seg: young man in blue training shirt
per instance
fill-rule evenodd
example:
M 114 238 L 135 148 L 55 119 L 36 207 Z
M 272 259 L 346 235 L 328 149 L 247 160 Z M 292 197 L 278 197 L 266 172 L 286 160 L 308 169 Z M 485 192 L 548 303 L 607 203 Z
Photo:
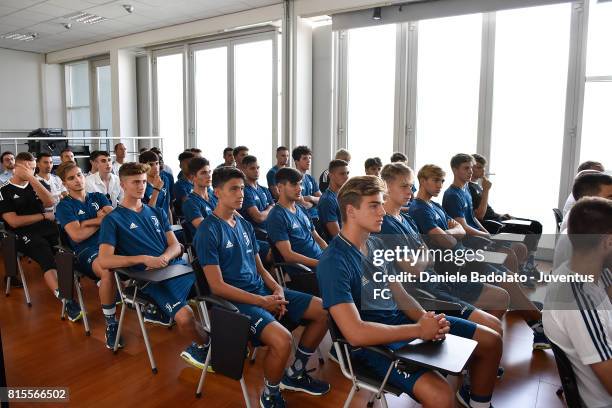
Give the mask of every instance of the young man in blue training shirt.
M 278 200 L 278 190 L 276 186 L 275 176 L 277 171 L 282 168 L 289 166 L 289 151 L 287 147 L 283 146 L 279 146 L 276 151 L 276 158 L 277 164 L 274 166 L 267 172 L 266 177 L 269 191 L 275 200 Z
M 116 287 L 112 272 L 101 267 L 98 260 L 99 246 L 98 241 L 100 225 L 108 213 L 113 210 L 110 200 L 103 194 L 98 192 L 87 193 L 85 187 L 85 178 L 75 162 L 70 161 L 60 164 L 56 171 L 57 176 L 61 179 L 68 192 L 67 196 L 61 200 L 56 209 L 56 218 L 70 239 L 70 244 L 76 255 L 79 270 L 87 276 L 95 280 L 99 280 L 99 295 L 103 313 L 107 325 L 106 332 L 106 347 L 110 349 L 114 347 L 118 326 L 115 301 Z
M 453 174 L 453 182 L 444 193 L 443 198 L 442 205 L 446 213 L 461 225 L 466 233 L 466 236 L 463 242 L 465 246 L 472 247 L 471 237 L 478 236 L 486 238 L 490 238 L 490 234 L 475 217 L 472 199 L 467 186 L 472 177 L 474 160 L 472 156 L 468 154 L 458 154 L 453 156 L 450 163 Z M 519 272 L 521 264 L 527 259 L 528 251 L 526 246 L 521 243 L 513 243 L 508 247 L 498 247 L 497 250 L 508 254 L 505 265 L 513 272 Z
M 379 177 L 383 166 L 381 159 L 378 157 L 375 157 L 371 158 L 367 158 L 364 164 L 365 174 L 368 175 L 373 175 Z
M 343 221 L 343 227 L 339 235 L 332 241 L 320 260 L 317 275 L 323 296 L 324 307 L 328 309 L 343 335 L 353 347 L 383 345 L 395 349 L 400 348 L 416 338 L 427 340 L 442 340 L 446 333 L 475 339 L 478 343 L 469 363 L 472 383 L 470 393 L 465 388 L 456 395 L 463 406 L 477 408 L 489 407 L 495 382 L 495 375 L 502 353 L 501 337 L 490 329 L 465 320 L 427 312 L 398 284 L 378 283 L 373 274 L 380 272 L 384 275 L 397 273 L 391 263 L 383 260 L 379 267 L 374 265 L 373 254 L 375 250 L 382 249 L 382 241 L 369 235 L 380 231 L 385 212 L 383 205 L 384 184 L 380 178 L 373 176 L 352 177 L 337 193 Z M 454 407 L 453 389 L 437 371 L 421 368 L 409 373 L 396 367 L 391 371 L 388 381 L 420 402 L 423 407 Z M 384 377 L 391 361 L 379 354 L 362 349 L 352 351 L 352 357 L 363 361 L 377 377 Z M 392 296 L 388 299 L 375 299 L 375 289 L 391 289 Z
M 268 189 L 258 184 L 260 168 L 256 156 L 248 155 L 242 160 L 242 169 L 246 179 L 243 205 L 239 213 L 256 227 L 266 231 L 267 220 L 269 212 L 274 206 L 274 201 Z
M 466 235 L 462 225 L 450 217 L 438 203 L 432 201 L 432 197 L 437 197 L 442 189 L 445 173 L 439 166 L 429 164 L 422 167 L 417 174 L 419 188 L 416 199 L 412 200 L 410 207 L 409 214 L 417 225 L 421 234 L 426 234 L 432 246 L 436 248 L 457 249 L 462 249 L 461 239 Z M 522 290 L 518 283 L 504 280 L 497 285 L 508 292 L 510 296 L 510 306 L 519 313 L 532 329 L 534 334 L 533 349 L 550 349 L 550 344 L 543 331 L 541 320 L 541 312 L 529 299 Z M 506 269 L 502 267 L 494 267 L 487 264 L 487 273 L 505 273 Z
M 342 222 L 337 197 L 337 192 L 348 179 L 349 175 L 348 163 L 342 160 L 337 159 L 330 162 L 328 169 L 329 186 L 322 195 L 319 201 L 318 209 L 319 215 L 319 222 L 327 235 L 326 239 L 330 239 L 336 236 L 339 232 L 342 226 Z
M 306 369 L 307 362 L 327 332 L 327 314 L 323 311 L 320 299 L 306 294 L 282 288 L 264 267 L 258 254 L 258 247 L 253 228 L 246 220 L 234 212 L 242 207 L 244 195 L 244 174 L 236 168 L 224 167 L 213 171 L 213 185 L 215 193 L 219 200 L 213 214 L 205 219 L 195 235 L 194 246 L 212 292 L 234 303 L 240 312 L 250 317 L 252 338 L 255 343 L 269 346 L 264 363 L 265 388 L 260 398 L 260 406 L 282 408 L 285 404 L 280 392 L 281 388 L 317 395 L 326 394 L 330 388 L 329 384 L 313 379 Z M 308 321 L 300 341 L 293 364 L 284 372 L 291 351 L 291 333 L 276 320 L 286 315 L 292 322 Z
M 174 208 L 177 216 L 183 216 L 182 206 L 184 202 L 193 189 L 193 182 L 189 179 L 188 167 L 190 160 L 196 156 L 191 151 L 184 151 L 178 157 L 181 170 L 173 188 Z
M 180 245 L 173 233 L 162 209 L 151 207 L 142 203 L 147 183 L 148 166 L 140 163 L 126 163 L 121 167 L 119 177 L 125 194 L 123 202 L 104 219 L 101 226 L 99 240 L 100 244 L 98 262 L 102 268 L 109 269 L 127 267 L 144 270 L 149 269 L 163 268 L 171 264 L 182 263 Z M 141 290 L 155 301 L 158 307 L 157 314 L 149 317 L 151 322 L 162 322 L 174 319 L 183 338 L 192 342 L 180 356 L 188 363 L 198 368 L 203 369 L 209 343 L 209 337 L 195 320 L 191 309 L 187 304 L 187 299 L 195 281 L 193 272 L 175 278 L 148 285 Z
M 422 272 L 435 275 L 433 260 L 426 256 L 413 258 L 411 262 L 395 262 L 403 271 L 407 271 L 416 276 L 418 288 L 422 288 L 442 300 L 458 303 L 462 306 L 461 310 L 449 314 L 489 327 L 502 335 L 502 325 L 500 319 L 505 313 L 509 304 L 509 296 L 506 291 L 498 287 L 478 282 L 450 283 L 419 282 L 418 278 Z M 400 247 L 406 246 L 416 251 L 420 249 L 425 255 L 429 249 L 418 232 L 418 227 L 407 213 L 401 211 L 401 206 L 412 198 L 412 189 L 415 179 L 413 169 L 400 162 L 384 165 L 380 176 L 386 185 L 386 198 L 384 206 L 386 212 L 379 237 L 388 245 Z
M 217 203 L 217 199 L 211 187 L 212 179 L 212 172 L 209 161 L 205 158 L 193 158 L 189 163 L 187 171 L 194 184 L 193 190 L 189 195 L 183 206 L 184 217 L 188 224 L 188 228 L 192 238 L 195 236 L 196 230 L 204 219 L 212 213 Z
M 286 262 L 300 263 L 313 269 L 317 266 L 320 257 L 327 244 L 317 233 L 312 223 L 302 208 L 296 204 L 299 200 L 301 192 L 301 184 L 302 174 L 298 171 L 288 167 L 279 170 L 276 175 L 276 180 L 279 191 L 279 200 L 270 212 L 268 219 L 268 231 L 269 237 Z
M 310 170 L 312 158 L 312 152 L 310 148 L 306 146 L 297 146 L 292 152 L 292 157 L 294 161 L 296 169 L 303 175 L 302 184 L 302 196 L 298 204 L 304 208 L 311 219 L 318 219 L 319 215 L 318 216 L 317 206 L 321 195 L 316 180 L 306 171 Z
M 172 224 L 172 214 L 170 210 L 171 195 L 173 186 L 169 178 L 160 172 L 160 167 L 159 156 L 151 150 L 143 152 L 139 156 L 139 163 L 148 165 L 147 182 L 143 202 L 149 206 L 162 209 L 169 223 Z

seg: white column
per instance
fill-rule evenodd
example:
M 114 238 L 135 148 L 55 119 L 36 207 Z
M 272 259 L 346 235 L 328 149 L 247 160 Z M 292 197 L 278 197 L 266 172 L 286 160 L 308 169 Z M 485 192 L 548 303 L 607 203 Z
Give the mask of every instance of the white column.
M 126 143 L 123 138 L 138 136 L 137 94 L 136 79 L 136 56 L 131 50 L 117 49 L 113 49 L 110 53 L 111 77 L 112 99 L 113 136 L 122 138 L 122 142 Z

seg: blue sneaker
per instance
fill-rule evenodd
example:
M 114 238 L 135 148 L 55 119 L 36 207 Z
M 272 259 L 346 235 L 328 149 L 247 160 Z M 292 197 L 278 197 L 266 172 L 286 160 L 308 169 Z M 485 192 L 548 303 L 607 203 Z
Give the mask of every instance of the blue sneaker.
M 533 350 L 543 350 L 550 349 L 551 345 L 549 340 L 545 334 L 541 331 L 534 330 L 533 332 L 534 336 L 533 345 Z
M 71 322 L 75 322 L 79 320 L 83 317 L 83 313 L 78 303 L 75 302 L 71 300 L 70 300 L 66 302 L 66 306 L 65 308 L 66 314 Z
M 267 395 L 263 392 L 260 398 L 260 404 L 259 404 L 261 408 L 285 408 L 286 404 L 280 393 L 272 395 L 272 394 Z
M 298 391 L 317 396 L 326 394 L 330 389 L 330 385 L 327 383 L 313 378 L 308 374 L 315 369 L 305 370 L 300 374 L 294 377 L 285 373 L 280 383 L 280 390 L 284 389 L 292 391 Z
M 456 397 L 460 405 L 461 406 L 467 408 L 472 408 L 470 404 L 469 405 L 470 399 L 470 392 L 469 387 L 468 387 L 464 385 L 456 392 Z M 493 408 L 493 404 L 489 404 L 489 408 Z
M 174 325 L 174 321 L 168 316 L 161 312 L 157 309 L 149 309 L 144 311 L 144 322 L 147 323 L 155 324 L 167 327 Z
M 189 364 L 195 367 L 200 369 L 204 369 L 205 361 L 208 353 L 209 347 L 201 346 L 192 341 L 192 344 L 186 348 L 179 356 Z
M 115 322 L 108 325 L 107 324 L 105 336 L 106 340 L 106 347 L 109 349 L 113 350 L 117 334 L 118 328 L 118 322 Z M 118 344 L 118 348 L 123 348 L 123 345 L 121 337 Z

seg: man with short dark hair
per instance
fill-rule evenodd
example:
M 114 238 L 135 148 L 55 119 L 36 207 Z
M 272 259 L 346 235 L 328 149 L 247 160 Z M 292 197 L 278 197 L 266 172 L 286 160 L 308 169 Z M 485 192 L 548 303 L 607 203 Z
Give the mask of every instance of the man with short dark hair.
M 319 186 L 321 193 L 325 192 L 329 185 L 329 171 L 327 167 L 321 174 L 319 178 Z M 351 156 L 348 150 L 342 148 L 337 150 L 334 157 L 335 160 L 343 160 L 349 164 L 351 160 Z
M 73 153 L 71 148 L 69 147 L 65 147 L 60 153 L 60 159 L 62 163 L 68 161 L 74 161 L 74 153 Z
M 17 250 L 38 263 L 43 273 L 45 283 L 59 300 L 58 280 L 53 248 L 58 244 L 58 233 L 54 213 L 44 210 L 54 205 L 53 197 L 47 189 L 33 174 L 36 166 L 34 157 L 30 153 L 22 152 L 15 157 L 15 167 L 13 176 L 0 186 L 0 214 L 7 229 L 15 234 L 17 238 Z M 70 321 L 77 321 L 83 316 L 78 303 L 71 301 L 66 301 L 66 310 Z
M 13 153 L 9 151 L 4 151 L 0 157 L 0 162 L 2 165 L 2 171 L 0 171 L 0 184 L 4 183 L 12 177 L 15 166 L 15 158 Z
M 185 263 L 181 257 L 181 246 L 172 231 L 165 215 L 161 209 L 152 207 L 142 202 L 147 184 L 148 165 L 142 163 L 126 163 L 121 167 L 119 176 L 125 195 L 121 204 L 104 218 L 100 228 L 98 261 L 101 267 L 109 270 L 128 267 L 140 270 L 163 268 L 169 265 Z M 208 335 L 194 318 L 192 311 L 186 301 L 195 281 L 194 273 L 190 273 L 157 283 L 150 283 L 140 290 L 154 300 L 158 307 L 155 312 L 145 311 L 145 321 L 170 326 L 173 319 L 177 324 L 179 332 L 184 339 L 193 342 L 179 355 L 188 363 L 202 370 L 204 366 L 210 340 Z
M 318 205 L 319 221 L 321 226 L 325 231 L 330 239 L 336 236 L 342 227 L 342 223 L 337 198 L 337 193 L 342 186 L 349 178 L 348 162 L 337 159 L 330 162 L 328 170 L 330 184 L 321 197 Z
M 246 178 L 243 206 L 240 210 L 241 215 L 248 221 L 252 223 L 255 227 L 265 230 L 267 229 L 267 223 L 266 221 L 270 211 L 274 205 L 274 201 L 268 189 L 265 188 L 258 184 L 259 172 L 260 167 L 255 156 L 249 155 L 243 158 L 242 164 L 242 168 Z
M 278 198 L 278 189 L 276 185 L 275 176 L 277 171 L 282 168 L 289 166 L 289 152 L 288 148 L 284 146 L 279 146 L 276 151 L 276 159 L 277 163 L 267 172 L 266 177 L 268 188 L 271 194 L 276 201 Z
M 564 283 L 554 283 L 548 289 L 547 300 L 543 316 L 545 332 L 552 342 L 561 349 L 569 360 L 574 371 L 582 406 L 589 407 L 609 407 L 612 400 L 612 306 L 602 271 L 612 268 L 612 200 L 596 197 L 584 197 L 577 200 L 571 211 L 568 228 L 572 249 L 571 258 L 556 269 L 554 274 L 564 276 L 569 280 Z
M 169 180 L 160 170 L 159 156 L 151 150 L 140 153 L 139 159 L 139 163 L 148 165 L 146 190 L 143 198 L 143 202 L 153 207 L 160 208 L 163 210 L 170 224 L 172 224 L 172 214 L 170 210 L 171 192 L 173 187 Z
M 103 194 L 98 192 L 87 193 L 85 189 L 85 179 L 80 168 L 73 162 L 69 161 L 61 164 L 56 173 L 68 190 L 68 195 L 57 205 L 56 218 L 60 225 L 64 229 L 70 240 L 69 244 L 75 252 L 79 271 L 90 278 L 99 282 L 99 295 L 106 324 L 106 348 L 113 349 L 118 329 L 118 323 L 115 317 L 116 313 L 115 296 L 116 288 L 113 275 L 110 270 L 101 268 L 97 259 L 99 251 L 98 240 L 100 224 L 107 214 L 113 210 L 110 200 Z
M 317 183 L 311 175 L 306 172 L 311 168 L 312 156 L 312 152 L 310 148 L 306 146 L 297 146 L 292 152 L 292 157 L 294 161 L 296 169 L 302 173 L 302 194 L 298 204 L 302 206 L 306 211 L 311 220 L 318 219 L 318 212 L 316 207 L 319 201 L 321 194 Z
M 270 240 L 279 251 L 285 262 L 299 263 L 315 269 L 323 250 L 328 246 L 324 240 L 319 236 L 310 220 L 302 208 L 296 205 L 299 199 L 301 187 L 300 183 L 302 176 L 299 171 L 288 167 L 279 170 L 276 175 L 277 182 L 279 189 L 279 200 L 271 210 L 268 217 L 268 232 Z
M 115 160 L 113 161 L 112 168 L 112 172 L 113 174 L 118 176 L 118 174 L 120 167 L 124 164 L 126 156 L 126 148 L 124 144 L 120 142 L 115 145 L 114 148 Z
M 602 163 L 595 161 L 588 160 L 580 164 L 577 169 L 575 179 L 584 172 L 591 171 L 602 172 L 606 171 Z M 564 218 L 571 209 L 574 204 L 575 204 L 576 200 L 570 191 L 563 208 L 562 213 Z
M 194 154 L 194 157 L 198 157 L 201 158 L 202 156 L 202 150 L 198 148 L 193 147 L 188 149 L 187 150 Z
M 188 223 L 188 228 L 193 238 L 196 230 L 204 219 L 211 214 L 215 208 L 217 203 L 217 199 L 211 187 L 212 179 L 212 173 L 209 161 L 204 158 L 193 158 L 189 163 L 188 168 L 189 176 L 192 181 L 194 186 L 193 191 L 189 194 L 187 199 L 183 204 L 183 211 L 185 219 Z
M 167 175 L 168 179 L 171 179 L 172 183 L 173 186 L 174 182 L 174 177 L 172 168 L 168 165 L 164 163 L 163 158 L 163 156 L 161 150 L 156 145 L 149 150 L 157 154 L 159 163 L 160 171 L 160 173 L 164 173 Z
M 237 163 L 235 162 L 233 152 L 234 152 L 234 148 L 230 147 L 226 147 L 223 151 L 223 156 L 224 162 L 217 166 L 217 168 L 223 167 L 226 166 L 236 166 Z M 247 151 L 248 153 L 248 148 Z
M 391 163 L 401 162 L 407 165 L 408 165 L 408 159 L 406 155 L 400 152 L 395 152 L 391 155 L 390 160 Z
M 61 198 L 68 194 L 67 193 L 66 189 L 63 185 L 61 179 L 52 173 L 53 165 L 52 155 L 46 152 L 42 152 L 37 154 L 36 160 L 38 172 L 36 176 L 38 180 L 44 183 L 44 184 L 49 190 L 54 200 L 54 206 L 50 207 L 50 210 L 53 210 L 59 202 Z
M 118 176 L 112 173 L 112 167 L 110 154 L 106 151 L 96 150 L 90 154 L 90 160 L 97 166 L 98 172 L 90 174 L 85 178 L 86 188 L 87 193 L 98 192 L 106 196 L 110 201 L 114 209 L 123 198 L 123 192 L 120 185 L 120 181 Z
M 174 184 L 173 191 L 174 203 L 174 207 L 177 216 L 183 216 L 182 206 L 184 202 L 193 189 L 193 182 L 190 180 L 188 166 L 190 161 L 196 156 L 191 151 L 184 151 L 178 157 L 181 170 L 177 176 L 177 180 Z
M 233 149 L 232 154 L 235 163 L 235 167 L 239 168 L 237 169 L 242 169 L 242 160 L 249 154 L 249 150 L 248 147 L 244 146 L 238 146 Z
M 260 399 L 261 408 L 284 407 L 285 403 L 280 393 L 281 388 L 306 392 L 312 395 L 323 395 L 330 390 L 329 384 L 311 378 L 306 369 L 307 362 L 327 332 L 327 314 L 323 311 L 320 298 L 283 288 L 272 277 L 264 267 L 258 253 L 259 249 L 252 225 L 234 212 L 242 207 L 245 176 L 238 168 L 222 167 L 213 172 L 213 188 L 219 201 L 212 215 L 206 218 L 196 232 L 194 246 L 212 293 L 233 302 L 239 311 L 250 317 L 252 340 L 268 347 L 263 366 L 265 387 Z M 286 315 L 294 323 L 307 322 L 299 343 L 293 364 L 285 371 L 291 350 L 291 333 L 276 320 Z
M 366 175 L 373 175 L 379 177 L 380 177 L 380 173 L 383 167 L 381 159 L 378 157 L 372 157 L 374 158 L 369 158 L 365 160 L 364 166 Z

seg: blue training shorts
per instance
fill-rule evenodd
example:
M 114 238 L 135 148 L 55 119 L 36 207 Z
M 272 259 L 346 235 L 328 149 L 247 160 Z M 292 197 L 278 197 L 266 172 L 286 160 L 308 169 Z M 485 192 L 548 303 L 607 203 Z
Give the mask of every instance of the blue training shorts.
M 270 312 L 256 305 L 239 303 L 233 303 L 241 313 L 247 315 L 250 319 L 251 340 L 257 345 L 262 344 L 260 338 L 265 327 L 276 319 Z M 312 295 L 285 288 L 284 293 L 285 299 L 289 302 L 286 306 L 287 310 L 286 316 L 294 323 L 298 324 L 302 319 L 313 297 Z M 256 294 L 264 296 L 273 294 L 266 286 Z
M 157 283 L 152 283 L 144 287 L 142 291 L 154 300 L 162 313 L 174 319 L 175 314 L 183 307 L 187 305 L 187 298 L 195 281 L 195 276 L 193 272 Z
M 93 264 L 94 260 L 98 257 L 98 246 L 92 246 L 82 250 L 82 251 L 77 254 L 78 269 L 80 273 L 96 281 L 100 278 L 93 272 Z

